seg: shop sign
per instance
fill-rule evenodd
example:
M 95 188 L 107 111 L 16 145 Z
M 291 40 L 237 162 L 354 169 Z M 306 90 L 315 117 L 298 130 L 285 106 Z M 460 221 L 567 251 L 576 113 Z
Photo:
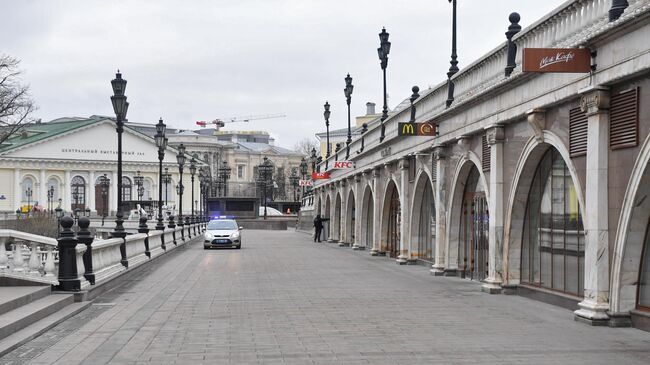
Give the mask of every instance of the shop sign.
M 436 125 L 431 123 L 398 123 L 398 136 L 436 136 Z
M 328 172 L 321 172 L 323 173 L 317 172 L 312 172 L 312 180 L 327 179 L 331 178 L 330 177 L 330 173 Z
M 589 49 L 585 48 L 527 48 L 523 50 L 523 72 L 548 73 L 589 73 L 591 70 L 591 53 Z
M 309 186 L 313 186 L 313 181 L 311 180 L 301 180 L 303 179 L 299 180 L 299 186 L 302 187 Z
M 335 161 L 333 164 L 332 169 L 350 169 L 354 168 L 354 162 L 350 161 Z

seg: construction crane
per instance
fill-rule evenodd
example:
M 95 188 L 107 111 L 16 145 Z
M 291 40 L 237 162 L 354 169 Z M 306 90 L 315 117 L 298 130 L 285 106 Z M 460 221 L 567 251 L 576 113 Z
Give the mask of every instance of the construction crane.
M 280 118 L 286 117 L 286 115 L 282 113 L 275 114 L 253 115 L 236 117 L 222 118 L 218 118 L 211 121 L 197 121 L 195 124 L 204 128 L 209 124 L 213 124 L 215 126 L 215 130 L 218 131 L 228 123 L 235 123 L 239 122 L 246 123 L 255 120 L 267 119 Z

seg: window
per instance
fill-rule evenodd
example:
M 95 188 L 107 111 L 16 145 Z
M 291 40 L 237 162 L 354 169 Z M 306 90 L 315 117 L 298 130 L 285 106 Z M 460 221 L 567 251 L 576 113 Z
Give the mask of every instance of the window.
M 243 165 L 238 165 L 237 168 L 237 175 L 238 179 L 242 180 L 245 179 L 245 166 Z
M 71 184 L 72 209 L 85 209 L 86 196 L 85 195 L 85 181 L 83 177 L 77 175 L 72 179 Z
M 53 196 L 51 197 L 52 201 L 58 201 L 59 197 L 59 184 L 58 180 L 54 178 L 50 178 L 47 182 L 47 189 L 48 191 L 52 190 L 53 192 Z
M 524 223 L 521 264 L 522 282 L 580 296 L 583 296 L 584 238 L 583 224 L 576 190 L 565 162 L 556 149 L 550 148 L 543 157 L 537 168 L 529 193 Z
M 28 200 L 33 202 L 34 200 L 34 193 L 35 195 L 34 186 L 34 181 L 33 179 L 29 177 L 25 177 L 21 185 L 22 195 L 22 201 L 27 202 Z M 28 196 L 28 190 L 31 194 L 31 196 Z
M 122 177 L 122 201 L 130 201 L 132 196 L 132 189 L 131 180 L 127 177 Z

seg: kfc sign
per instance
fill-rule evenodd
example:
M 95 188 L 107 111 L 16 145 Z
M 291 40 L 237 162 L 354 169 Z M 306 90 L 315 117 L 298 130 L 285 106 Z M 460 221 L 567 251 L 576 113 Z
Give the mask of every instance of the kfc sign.
M 333 165 L 332 169 L 350 169 L 354 168 L 354 163 L 351 161 L 335 161 Z
M 309 186 L 307 187 L 313 186 L 313 181 L 311 180 L 299 180 L 299 186 L 302 187 Z
M 312 180 L 327 179 L 331 178 L 330 177 L 330 173 L 328 172 L 322 172 L 324 173 L 316 172 L 312 172 Z

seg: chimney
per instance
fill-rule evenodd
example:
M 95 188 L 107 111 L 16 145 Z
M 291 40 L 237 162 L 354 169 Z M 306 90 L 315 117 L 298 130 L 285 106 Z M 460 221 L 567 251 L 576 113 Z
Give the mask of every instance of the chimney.
M 367 110 L 366 115 L 374 115 L 375 113 L 375 108 L 376 104 L 371 102 L 367 102 L 366 104 Z

